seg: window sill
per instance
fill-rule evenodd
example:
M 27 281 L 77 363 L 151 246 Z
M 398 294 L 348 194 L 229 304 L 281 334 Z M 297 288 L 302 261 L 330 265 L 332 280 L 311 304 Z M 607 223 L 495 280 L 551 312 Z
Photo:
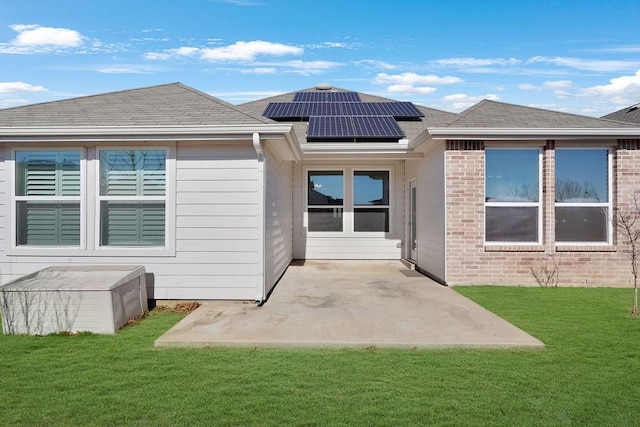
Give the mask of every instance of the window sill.
M 520 245 L 499 244 L 495 245 L 484 245 L 484 252 L 544 252 L 546 248 L 542 245 Z
M 617 252 L 617 247 L 612 245 L 591 245 L 588 244 L 584 245 L 555 245 L 555 252 Z
M 175 257 L 175 249 L 160 248 L 156 249 L 144 248 L 113 248 L 96 250 L 92 250 L 77 248 L 54 248 L 34 247 L 32 248 L 13 248 L 7 251 L 7 256 L 26 257 L 30 256 L 51 257 L 144 257 Z

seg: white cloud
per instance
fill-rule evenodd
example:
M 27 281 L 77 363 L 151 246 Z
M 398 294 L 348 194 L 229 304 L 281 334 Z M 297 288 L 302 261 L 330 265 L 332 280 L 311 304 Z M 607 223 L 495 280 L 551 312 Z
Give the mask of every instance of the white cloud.
M 289 61 L 285 61 L 270 65 L 275 65 L 286 68 L 285 72 L 302 75 L 314 75 L 322 73 L 342 65 L 341 63 L 329 61 L 313 61 L 291 60 Z
M 239 41 L 232 45 L 222 47 L 201 49 L 200 54 L 202 59 L 213 61 L 249 61 L 254 60 L 258 55 L 275 56 L 298 55 L 303 54 L 303 49 L 298 47 L 277 43 L 257 40 L 247 42 Z
M 554 90 L 558 92 L 571 88 L 573 86 L 573 82 L 569 80 L 559 80 L 555 81 L 550 81 L 544 82 L 540 85 L 535 85 L 528 83 L 519 84 L 518 88 L 522 90 L 536 90 L 538 91 L 544 89 Z
M 543 87 L 548 89 L 552 89 L 556 90 L 565 89 L 571 88 L 573 85 L 572 81 L 568 80 L 559 80 L 555 81 L 548 81 L 543 83 Z
M 452 76 L 445 76 L 443 77 L 431 74 L 429 75 L 421 75 L 414 73 L 408 72 L 406 73 L 392 75 L 385 73 L 378 73 L 375 79 L 375 84 L 388 84 L 387 91 L 395 93 L 400 93 L 429 94 L 438 90 L 431 85 L 452 84 L 462 82 L 462 79 Z
M 171 49 L 167 52 L 169 52 L 173 55 L 178 56 L 194 56 L 201 52 L 202 51 L 198 48 L 192 47 L 182 47 L 175 49 Z
M 255 60 L 259 56 L 272 56 L 301 55 L 304 51 L 302 48 L 285 44 L 269 42 L 260 40 L 246 42 L 244 41 L 239 41 L 231 45 L 212 48 L 182 47 L 166 50 L 163 52 L 147 52 L 144 57 L 151 60 L 165 60 L 178 57 L 195 57 L 212 62 L 227 62 L 231 61 L 246 62 Z
M 99 73 L 108 74 L 151 74 L 157 71 L 155 69 L 137 66 L 107 66 L 94 69 Z
M 273 74 L 277 73 L 277 69 L 274 67 L 255 67 L 257 68 L 245 69 L 241 70 L 241 73 L 246 74 Z
M 78 47 L 82 45 L 84 40 L 83 36 L 78 32 L 74 30 L 63 28 L 43 27 L 36 25 L 13 25 L 9 27 L 19 33 L 12 42 L 13 45 L 25 47 L 34 46 Z
M 355 61 L 351 62 L 355 65 L 364 67 L 369 68 L 380 69 L 393 70 L 399 68 L 395 65 L 387 62 L 377 60 L 367 59 Z
M 640 69 L 635 74 L 631 75 L 617 77 L 609 80 L 608 84 L 592 86 L 581 90 L 578 95 L 589 97 L 593 97 L 599 99 L 600 101 L 604 100 L 611 104 L 621 106 L 630 105 L 638 102 L 640 98 Z
M 498 95 L 492 94 L 487 94 L 483 96 L 472 96 L 465 94 L 458 93 L 460 94 L 453 94 L 445 96 L 442 99 L 452 110 L 457 111 L 461 111 L 468 108 L 482 100 L 485 99 L 496 101 L 500 99 Z
M 528 83 L 518 84 L 518 88 L 522 90 L 538 90 L 542 89 L 538 86 L 531 84 Z
M 430 61 L 429 62 L 433 64 L 442 65 L 462 67 L 471 67 L 503 65 L 516 65 L 521 63 L 521 60 L 514 58 L 479 58 L 464 57 L 460 58 L 446 58 Z
M 427 75 L 419 75 L 415 73 L 408 72 L 400 74 L 392 75 L 384 73 L 380 73 L 375 77 L 375 82 L 379 84 L 386 84 L 390 83 L 402 85 L 411 85 L 424 84 L 428 85 L 449 84 L 462 82 L 462 79 L 452 76 L 447 76 L 441 77 L 433 74 Z
M 21 82 L 0 82 L 0 93 L 6 93 L 29 92 L 46 92 L 47 90 L 44 86 L 36 85 L 32 85 L 27 83 Z
M 164 52 L 166 53 L 160 52 L 148 52 L 143 55 L 145 59 L 154 60 L 166 60 L 171 58 L 172 56 L 171 54 Z
M 640 61 L 614 60 L 608 60 L 586 59 L 570 57 L 554 57 L 536 56 L 529 59 L 527 62 L 531 64 L 542 63 L 565 67 L 573 68 L 590 71 L 606 72 L 630 70 L 640 68 Z
M 415 87 L 409 84 L 400 84 L 396 85 L 389 85 L 387 89 L 389 92 L 404 93 L 428 94 L 435 92 L 437 89 L 432 87 L 422 86 Z

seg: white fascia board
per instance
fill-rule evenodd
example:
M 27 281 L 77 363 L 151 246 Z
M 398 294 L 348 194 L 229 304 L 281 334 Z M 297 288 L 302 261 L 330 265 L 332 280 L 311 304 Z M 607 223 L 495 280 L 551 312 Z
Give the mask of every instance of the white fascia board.
M 450 128 L 446 127 L 444 128 L 428 128 L 427 130 L 431 139 L 478 139 L 483 140 L 532 139 L 572 139 L 576 138 L 589 139 L 614 138 L 640 138 L 640 127 L 630 128 Z
M 305 143 L 302 147 L 305 159 L 334 159 L 338 158 L 343 159 L 395 159 L 422 158 L 422 153 L 415 153 L 409 148 L 407 143 L 309 143 Z
M 282 135 L 295 145 L 295 139 L 291 138 L 292 126 L 287 124 L 249 124 L 245 125 L 213 125 L 191 126 L 132 126 L 48 127 L 0 127 L 0 141 L 7 142 L 73 141 L 111 141 L 134 140 L 156 141 L 175 140 L 206 140 L 245 139 L 251 141 L 255 132 L 265 135 Z

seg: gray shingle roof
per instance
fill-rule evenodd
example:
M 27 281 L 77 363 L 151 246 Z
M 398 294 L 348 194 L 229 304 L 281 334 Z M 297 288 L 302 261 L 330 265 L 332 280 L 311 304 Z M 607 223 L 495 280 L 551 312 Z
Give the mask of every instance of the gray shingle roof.
M 260 115 L 255 116 L 239 110 L 235 106 L 180 83 L 167 84 L 142 88 L 30 105 L 0 110 L 0 127 L 43 127 L 66 126 L 170 126 L 193 125 L 233 125 L 266 123 L 271 122 Z
M 425 115 L 421 120 L 411 121 L 398 121 L 399 125 L 405 133 L 407 138 L 411 140 L 424 131 L 427 127 L 436 126 L 445 126 L 456 118 L 457 114 L 417 105 L 415 106 Z M 238 105 L 237 107 L 243 111 L 255 116 L 260 116 L 270 102 L 292 102 L 296 92 L 309 92 L 320 91 L 314 87 L 294 92 L 287 93 Z M 294 122 L 293 127 L 299 141 L 306 141 L 306 136 L 307 122 Z M 363 102 L 387 102 L 396 100 L 364 93 L 359 93 L 360 97 Z M 341 88 L 332 88 L 331 91 L 349 91 Z
M 483 100 L 459 114 L 457 119 L 447 125 L 452 128 L 545 128 L 549 129 L 560 128 L 632 128 L 637 126 L 627 123 L 547 110 L 510 104 L 487 100 Z
M 601 118 L 605 119 L 614 120 L 640 124 L 640 104 L 636 104 L 606 115 Z

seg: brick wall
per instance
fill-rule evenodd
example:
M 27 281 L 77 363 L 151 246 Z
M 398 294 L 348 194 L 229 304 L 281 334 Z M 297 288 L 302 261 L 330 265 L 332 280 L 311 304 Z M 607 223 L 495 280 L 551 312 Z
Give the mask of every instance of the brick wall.
M 547 141 L 543 151 L 543 196 L 541 210 L 543 214 L 542 244 L 528 246 L 516 245 L 496 246 L 484 244 L 484 199 L 485 195 L 484 166 L 484 145 L 482 141 L 447 141 L 446 162 L 447 238 L 447 284 L 513 284 L 538 285 L 531 268 L 541 269 L 545 264 L 551 269 L 555 262 L 558 266 L 558 285 L 600 286 L 605 285 L 628 286 L 632 284 L 629 261 L 620 234 L 615 232 L 612 246 L 555 246 L 555 212 L 554 208 L 555 186 L 555 141 Z M 613 152 L 612 172 L 613 178 L 613 206 L 622 209 L 628 208 L 633 202 L 633 195 L 640 190 L 640 140 L 619 140 Z

